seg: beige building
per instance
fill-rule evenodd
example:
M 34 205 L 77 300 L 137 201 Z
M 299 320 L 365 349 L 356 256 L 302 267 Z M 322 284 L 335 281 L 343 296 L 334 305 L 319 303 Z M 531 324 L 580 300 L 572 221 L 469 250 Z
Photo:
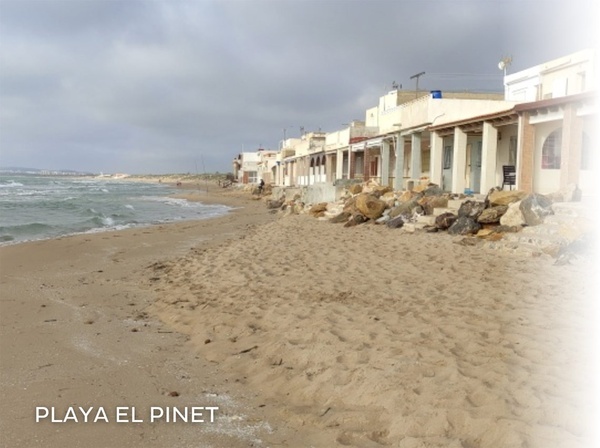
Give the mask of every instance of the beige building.
M 397 189 L 409 188 L 418 181 L 430 181 L 453 193 L 486 193 L 490 188 L 499 186 L 546 194 L 571 185 L 578 185 L 586 195 L 595 191 L 591 168 L 598 160 L 592 149 L 597 147 L 596 75 L 594 53 L 591 49 L 578 52 L 504 77 L 504 95 L 433 91 L 428 93 L 394 89 L 381 97 L 377 105 L 365 111 L 365 121 L 354 120 L 347 128 L 328 133 L 311 133 L 284 141 L 275 162 L 273 177 L 276 184 L 284 186 L 305 186 L 347 179 L 374 180 Z M 507 172 L 516 173 L 516 185 L 505 185 Z
M 275 171 L 276 161 L 279 151 L 259 149 L 255 151 L 239 153 L 233 161 L 233 175 L 237 182 L 244 184 L 251 184 L 258 183 L 261 179 L 268 183 L 273 183 L 275 180 Z

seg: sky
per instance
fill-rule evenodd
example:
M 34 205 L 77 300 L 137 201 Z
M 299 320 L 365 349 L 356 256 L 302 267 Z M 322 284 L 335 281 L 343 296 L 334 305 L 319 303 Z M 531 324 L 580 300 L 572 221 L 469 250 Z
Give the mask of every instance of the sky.
M 418 89 L 503 92 L 499 60 L 506 56 L 513 57 L 508 74 L 596 45 L 596 0 L 143 0 L 0 0 L 0 167 L 25 167 L 111 173 L 150 174 L 231 171 L 233 158 L 243 151 L 278 148 L 283 137 L 299 137 L 302 130 L 331 132 L 344 128 L 352 119 L 364 120 L 365 110 L 378 104 L 378 98 L 391 90 L 394 81 L 407 91 L 415 88 L 414 75 L 423 71 Z

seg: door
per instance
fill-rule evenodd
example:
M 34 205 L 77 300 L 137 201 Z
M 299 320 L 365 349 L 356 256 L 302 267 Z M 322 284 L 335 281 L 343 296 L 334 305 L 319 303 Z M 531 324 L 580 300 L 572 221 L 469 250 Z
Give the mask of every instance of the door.
M 481 183 L 481 176 L 482 154 L 482 141 L 478 141 L 471 150 L 471 155 L 470 166 L 471 164 L 470 180 L 471 190 L 475 193 L 480 193 Z
M 442 184 L 443 191 L 452 191 L 452 173 L 453 151 L 453 147 L 450 145 L 444 147 L 443 158 Z

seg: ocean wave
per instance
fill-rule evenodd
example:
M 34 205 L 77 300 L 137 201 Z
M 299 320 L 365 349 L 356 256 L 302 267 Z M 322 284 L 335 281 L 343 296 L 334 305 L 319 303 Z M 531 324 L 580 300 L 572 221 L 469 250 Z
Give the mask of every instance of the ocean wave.
M 35 222 L 26 224 L 14 225 L 0 226 L 0 242 L 8 242 L 16 240 L 28 239 L 35 236 L 42 235 L 50 236 L 55 229 L 54 226 L 42 223 Z
M 7 188 L 20 187 L 24 186 L 22 183 L 16 182 L 12 180 L 8 180 L 6 181 L 0 181 L 0 188 Z

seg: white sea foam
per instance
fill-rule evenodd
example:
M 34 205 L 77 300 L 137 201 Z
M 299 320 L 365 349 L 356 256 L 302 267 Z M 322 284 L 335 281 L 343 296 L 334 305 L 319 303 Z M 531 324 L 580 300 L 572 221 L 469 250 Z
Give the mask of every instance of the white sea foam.
M 174 191 L 165 185 L 78 179 L 54 179 L 40 176 L 0 177 L 0 198 L 0 245 L 14 244 L 19 242 L 53 238 L 84 233 L 92 233 L 153 225 L 170 222 L 210 218 L 227 214 L 230 208 L 223 205 L 204 204 L 166 196 Z M 30 225 L 39 222 L 43 227 Z
M 0 188 L 7 188 L 20 187 L 24 186 L 22 183 L 16 182 L 12 180 L 8 180 L 7 183 L 0 183 Z

